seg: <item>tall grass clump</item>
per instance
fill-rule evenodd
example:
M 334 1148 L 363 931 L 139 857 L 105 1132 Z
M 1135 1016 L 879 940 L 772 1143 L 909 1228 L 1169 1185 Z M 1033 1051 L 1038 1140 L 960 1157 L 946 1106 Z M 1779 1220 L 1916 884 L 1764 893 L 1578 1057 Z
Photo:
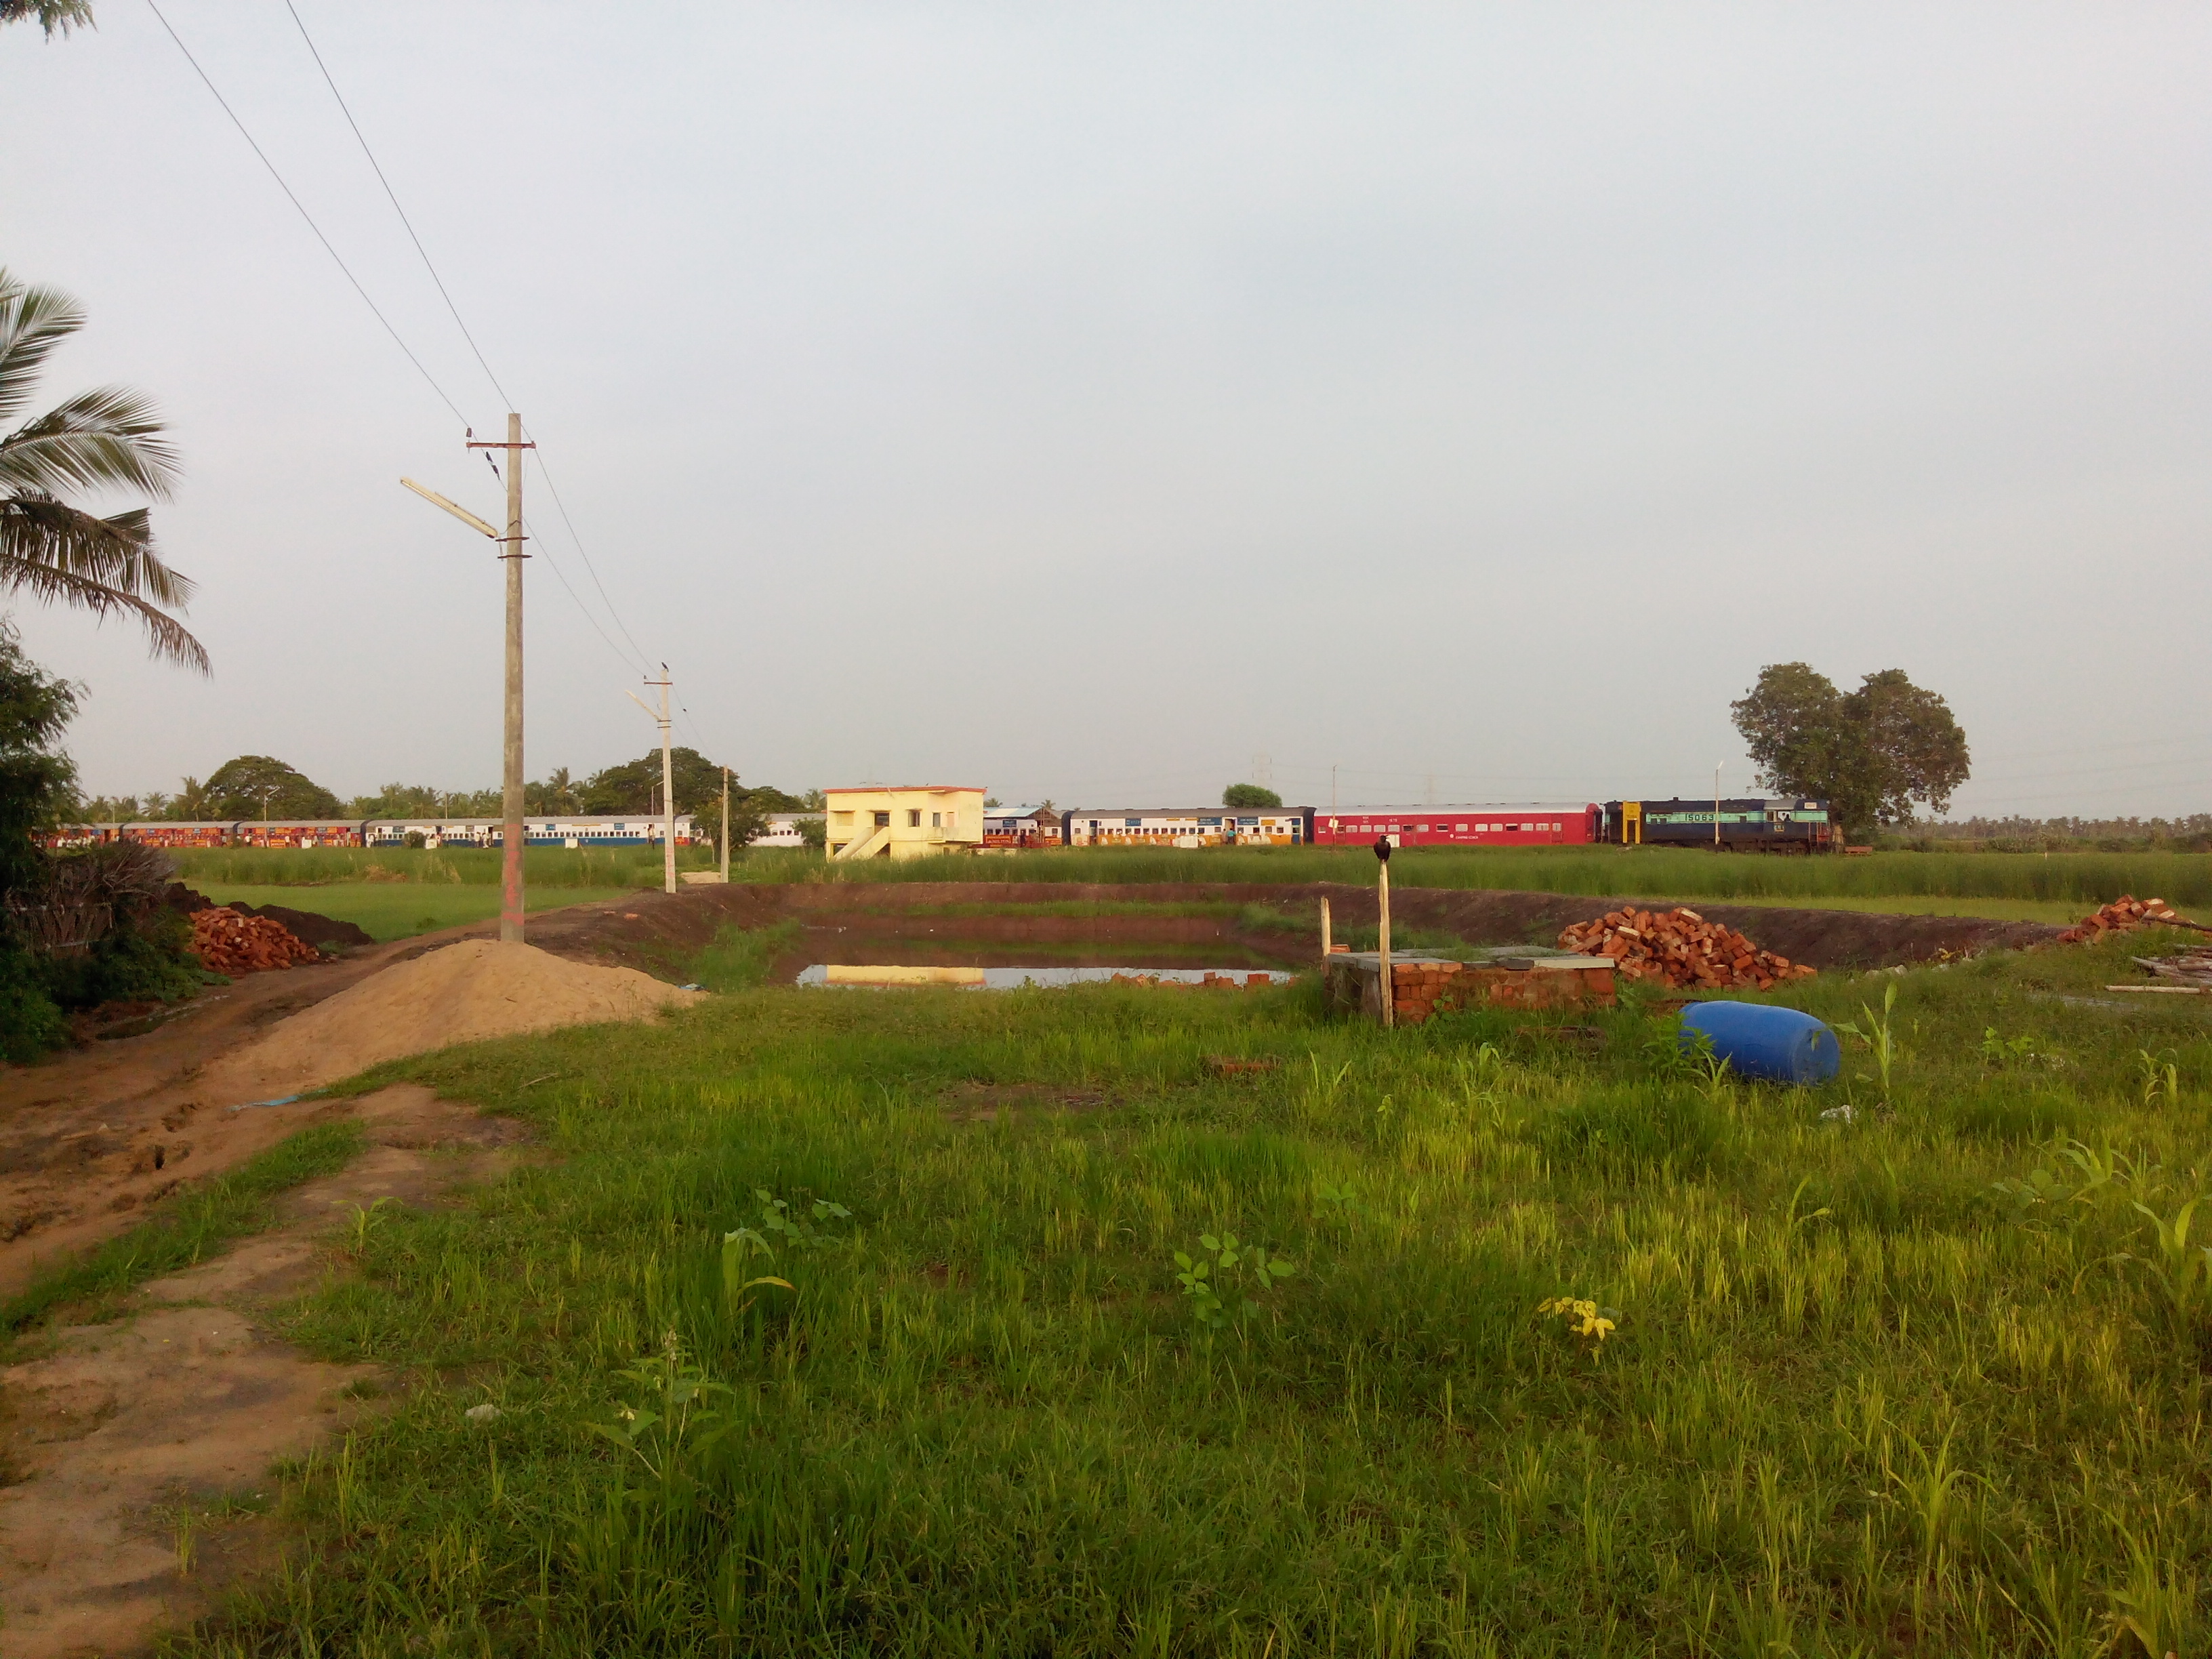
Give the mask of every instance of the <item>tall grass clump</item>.
M 1870 980 L 1811 980 L 1778 1000 L 1887 1027 L 1887 1075 L 1856 1040 L 1838 1083 L 1814 1092 L 1757 1085 L 1683 1055 L 1668 1021 L 1627 1010 L 1587 1018 L 1602 1041 L 1563 1040 L 1553 1016 L 1467 1015 L 1391 1033 L 1328 1018 L 1310 984 L 1266 992 L 733 992 L 658 1025 L 554 1033 L 451 1052 L 399 1070 L 539 1125 L 547 1152 L 455 1207 L 391 1212 L 286 1322 L 314 1352 L 421 1378 L 390 1412 L 286 1474 L 290 1559 L 182 1644 L 194 1653 L 1576 1655 L 2191 1654 L 2212 1643 L 2203 1592 L 2212 1529 L 2199 1469 L 2212 1316 L 2185 1207 L 2212 1186 L 2212 1045 L 2203 1013 L 2100 994 L 2127 966 L 2123 942 Z M 1223 1074 L 1218 1056 L 1272 1060 L 1274 1070 Z

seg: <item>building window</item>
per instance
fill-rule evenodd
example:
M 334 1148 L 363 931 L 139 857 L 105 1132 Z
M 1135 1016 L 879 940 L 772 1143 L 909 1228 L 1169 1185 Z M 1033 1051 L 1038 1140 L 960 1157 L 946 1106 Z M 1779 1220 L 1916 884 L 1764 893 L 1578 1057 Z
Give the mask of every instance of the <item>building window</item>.
M 878 811 L 872 814 L 874 825 L 878 828 L 889 828 L 890 820 L 890 813 L 887 811 Z
M 921 812 L 919 809 L 909 809 L 907 813 L 909 828 L 919 828 L 921 822 Z
M 931 815 L 931 828 L 942 828 L 942 813 L 933 811 Z M 1007 827 L 1011 829 L 1011 822 Z

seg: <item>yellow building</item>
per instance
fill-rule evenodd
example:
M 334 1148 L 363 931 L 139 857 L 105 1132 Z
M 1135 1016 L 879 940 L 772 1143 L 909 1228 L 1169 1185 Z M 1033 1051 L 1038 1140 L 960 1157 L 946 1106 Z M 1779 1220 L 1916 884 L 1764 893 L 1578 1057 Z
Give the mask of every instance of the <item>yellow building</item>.
M 882 857 L 908 859 L 977 849 L 984 841 L 984 791 L 981 787 L 918 786 L 826 789 L 826 854 L 832 860 Z

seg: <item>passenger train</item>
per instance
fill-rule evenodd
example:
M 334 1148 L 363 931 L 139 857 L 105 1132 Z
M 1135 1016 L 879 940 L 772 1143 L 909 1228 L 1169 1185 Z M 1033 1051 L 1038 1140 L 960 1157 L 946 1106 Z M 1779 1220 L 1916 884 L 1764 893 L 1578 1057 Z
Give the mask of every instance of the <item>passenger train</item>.
M 308 848 L 499 847 L 504 845 L 504 820 L 487 817 L 249 821 L 147 821 L 60 826 L 42 838 L 49 848 L 79 848 L 125 842 L 174 848 L 225 847 Z M 640 815 L 623 817 L 525 817 L 526 846 L 573 848 L 659 844 L 664 836 L 664 820 Z M 691 815 L 678 814 L 673 823 L 677 846 L 693 845 L 702 840 Z

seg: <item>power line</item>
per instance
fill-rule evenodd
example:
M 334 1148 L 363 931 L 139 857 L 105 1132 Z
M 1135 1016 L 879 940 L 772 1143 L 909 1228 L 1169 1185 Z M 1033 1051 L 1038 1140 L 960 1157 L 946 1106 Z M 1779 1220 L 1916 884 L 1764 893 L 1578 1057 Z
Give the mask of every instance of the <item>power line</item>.
M 367 159 L 460 331 L 506 407 L 514 408 L 514 400 L 507 396 L 471 333 L 370 147 L 290 0 L 286 0 L 288 10 Z
M 531 452 L 570 537 L 611 619 L 637 654 L 638 666 L 649 672 L 653 659 L 639 646 L 630 633 L 600 580 L 595 567 L 574 528 L 544 461 L 542 449 Z
M 405 210 L 307 31 L 292 0 L 286 0 L 287 9 L 334 99 L 459 330 L 505 406 L 513 409 L 515 401 L 507 394 L 471 331 Z M 608 594 L 596 568 L 559 495 L 540 451 L 537 453 L 538 468 L 570 538 L 611 619 L 637 654 L 637 665 L 649 670 L 651 656 L 639 646 Z M 590 615 L 580 596 L 570 586 L 570 596 Z
M 155 0 L 146 0 L 150 9 L 213 96 L 374 315 L 429 386 L 465 428 L 470 424 L 467 417 L 429 373 L 370 296 L 280 173 L 161 11 Z

